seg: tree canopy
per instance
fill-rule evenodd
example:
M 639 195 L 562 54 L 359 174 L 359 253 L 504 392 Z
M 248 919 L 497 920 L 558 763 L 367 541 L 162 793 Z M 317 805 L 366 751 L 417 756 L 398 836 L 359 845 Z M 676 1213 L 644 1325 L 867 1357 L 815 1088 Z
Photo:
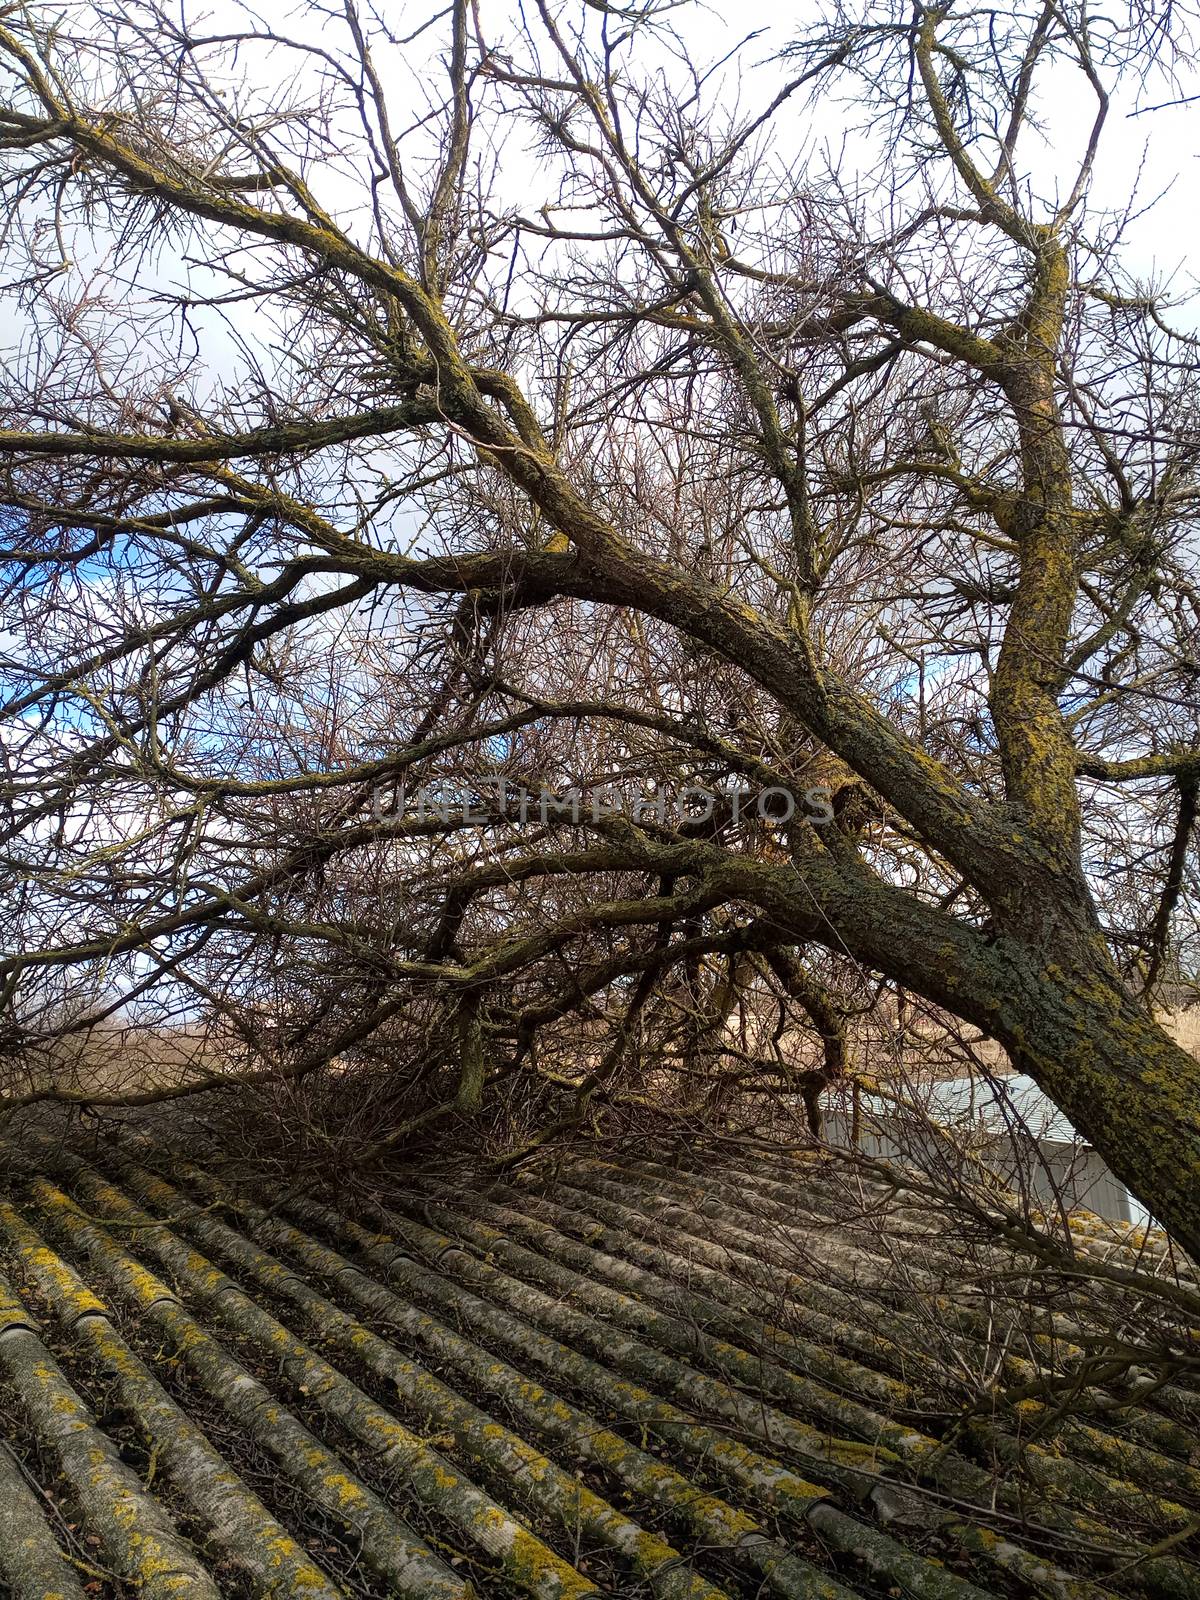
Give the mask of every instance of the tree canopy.
M 1200 1067 L 1152 1019 L 1155 997 L 1196 968 L 1193 832 L 1198 794 L 1197 343 L 1183 308 L 1123 265 L 1139 218 L 1090 205 L 1115 115 L 1185 95 L 1180 12 L 1023 2 L 1000 14 L 952 5 L 826 4 L 769 63 L 752 39 L 718 61 L 701 52 L 689 6 L 534 3 L 504 25 L 464 1 L 397 27 L 356 7 L 304 6 L 288 32 L 247 7 L 207 20 L 131 3 L 8 9 L 1 23 L 6 277 L 14 313 L 0 446 L 4 578 L 4 886 L 13 950 L 0 964 L 6 1111 L 45 1098 L 128 1104 L 210 1086 L 384 1069 L 371 1114 L 382 1144 L 503 1095 L 524 1095 L 536 1136 L 602 1102 L 637 1104 L 667 1072 L 691 1105 L 721 1090 L 787 1087 L 787 1062 L 731 1041 L 721 1025 L 748 992 L 799 1008 L 825 1049 L 808 1098 L 844 1069 L 840 1019 L 890 984 L 997 1039 L 1184 1244 L 1199 1249 Z M 55 1064 L 113 1022 L 207 1030 L 202 1068 L 162 1082 L 83 1087 Z M 1074 158 L 1046 150 L 1039 129 L 1065 84 L 1089 104 Z M 820 135 L 835 104 L 852 128 L 840 154 Z

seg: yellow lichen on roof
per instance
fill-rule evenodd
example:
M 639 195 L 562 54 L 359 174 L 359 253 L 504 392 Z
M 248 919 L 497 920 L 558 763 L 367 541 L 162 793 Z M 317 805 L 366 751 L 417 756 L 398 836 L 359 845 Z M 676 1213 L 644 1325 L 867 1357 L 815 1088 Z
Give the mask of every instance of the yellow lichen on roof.
M 1039 1394 L 1017 1392 L 1009 1409 L 954 1430 L 922 1398 L 934 1360 L 982 1361 L 991 1347 L 972 1304 L 932 1284 L 941 1244 L 930 1236 L 912 1270 L 931 1274 L 925 1313 L 942 1315 L 941 1354 L 920 1346 L 911 1302 L 880 1319 L 879 1266 L 859 1235 L 841 1242 L 871 1292 L 861 1300 L 812 1276 L 801 1248 L 825 1181 L 814 1161 L 762 1158 L 681 1168 L 655 1161 L 577 1159 L 541 1188 L 493 1183 L 485 1193 L 420 1182 L 354 1214 L 264 1188 L 264 1207 L 179 1157 L 155 1173 L 141 1147 L 46 1155 L 44 1174 L 14 1177 L 0 1206 L 0 1240 L 14 1283 L 0 1279 L 0 1341 L 41 1339 L 48 1324 L 81 1400 L 49 1358 L 27 1361 L 23 1378 L 46 1389 L 46 1413 L 93 1436 L 95 1483 L 63 1486 L 73 1516 L 88 1528 L 87 1499 L 108 1472 L 106 1421 L 85 1400 L 107 1373 L 144 1440 L 173 1427 L 189 1448 L 154 1452 L 156 1471 L 142 1495 L 113 1498 L 110 1519 L 125 1534 L 130 1579 L 164 1595 L 192 1593 L 146 1508 L 173 1528 L 183 1516 L 191 1547 L 211 1574 L 240 1569 L 256 1592 L 327 1599 L 351 1585 L 359 1562 L 378 1594 L 580 1600 L 600 1592 L 672 1600 L 849 1600 L 855 1595 L 971 1600 L 1041 1593 L 1049 1600 L 1200 1600 L 1200 1476 L 1184 1444 L 1200 1417 L 1200 1394 L 1180 1383 L 1068 1425 Z M 1044 1323 L 996 1369 L 1028 1383 L 1043 1355 L 1084 1350 L 1088 1336 L 1048 1307 Z M 233 1537 L 215 1510 L 223 1494 L 238 1497 L 243 1535 Z M 18 1557 L 0 1512 L 0 1587 Z M 242 1480 L 266 1448 L 279 1484 Z M 341 1532 L 306 1551 L 311 1526 L 342 1522 Z

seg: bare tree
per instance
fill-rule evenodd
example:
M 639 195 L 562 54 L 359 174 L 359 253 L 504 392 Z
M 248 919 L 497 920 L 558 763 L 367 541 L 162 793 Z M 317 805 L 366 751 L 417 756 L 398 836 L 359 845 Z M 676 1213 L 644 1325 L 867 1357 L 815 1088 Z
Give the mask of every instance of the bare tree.
M 730 1026 L 747 983 L 770 986 L 807 1010 L 837 1072 L 838 997 L 898 983 L 996 1038 L 1183 1243 L 1199 1250 L 1200 1068 L 1151 1018 L 1155 991 L 1192 970 L 1197 741 L 1196 348 L 1159 292 L 1122 276 L 1123 219 L 1088 210 L 1111 96 L 1174 98 L 1180 13 L 1101 16 L 1055 0 L 988 14 L 948 6 L 831 7 L 788 50 L 759 99 L 698 59 L 676 6 L 532 5 L 504 36 L 463 0 L 401 39 L 380 18 L 312 6 L 290 37 L 246 13 L 212 33 L 141 0 L 125 5 L 7 9 L 2 27 L 7 277 L 19 314 L 4 388 L 6 891 L 16 948 L 0 968 L 11 1108 L 47 1097 L 120 1103 L 381 1066 L 408 1112 L 393 1126 L 382 1087 L 373 1114 L 383 1143 L 505 1092 L 529 1095 L 531 1133 L 546 1136 L 541 1088 L 568 1095 L 567 1122 L 610 1097 L 645 1095 L 654 1073 L 771 1075 Z M 197 1045 L 188 1071 L 138 1085 L 85 1082 L 62 1067 L 71 1041 L 171 1022 Z M 1044 196 L 1027 166 L 1049 78 L 1086 84 L 1095 116 L 1080 161 Z M 870 130 L 882 159 L 870 184 L 805 154 L 803 107 L 840 92 Z M 701 789 L 713 802 L 660 813 L 593 805 L 606 780 L 653 795 Z M 434 779 L 456 788 L 452 815 L 410 803 Z M 481 787 L 499 774 L 522 799 L 518 814 Z M 575 784 L 583 811 L 547 803 Z

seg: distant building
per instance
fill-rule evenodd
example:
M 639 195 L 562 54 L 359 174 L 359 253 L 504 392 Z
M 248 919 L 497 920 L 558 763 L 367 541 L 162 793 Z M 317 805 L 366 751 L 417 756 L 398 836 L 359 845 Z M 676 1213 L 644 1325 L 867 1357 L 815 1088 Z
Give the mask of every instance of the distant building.
M 1065 1118 L 1028 1076 L 1006 1075 L 991 1088 L 983 1078 L 948 1080 L 932 1086 L 924 1106 L 929 1125 L 922 1128 L 920 1116 L 892 1110 L 885 1101 L 866 1095 L 860 1108 L 859 1147 L 865 1154 L 887 1160 L 910 1160 L 934 1170 L 950 1156 L 947 1148 L 966 1150 L 1008 1189 L 1027 1198 L 1038 1209 L 1046 1212 L 1087 1210 L 1114 1222 L 1147 1221 L 1145 1212 L 1096 1151 L 1079 1139 Z M 826 1115 L 826 1138 L 834 1145 L 850 1145 L 851 1118 L 845 1110 L 833 1109 Z M 938 1138 L 942 1129 L 949 1139 Z
M 1001 1045 L 948 1017 L 944 1026 L 929 1012 L 902 1019 L 891 996 L 848 1028 L 849 1071 L 880 1083 L 882 1095 L 862 1094 L 859 1105 L 859 1147 L 867 1156 L 938 1163 L 937 1128 L 941 1128 L 1007 1186 L 1044 1211 L 1086 1209 L 1112 1221 L 1146 1223 L 1145 1209 L 1030 1078 L 1014 1073 Z M 1183 1048 L 1200 1058 L 1200 1006 L 1191 990 L 1168 996 L 1159 1021 Z M 794 1028 L 780 1036 L 780 1053 L 803 1071 L 820 1064 L 820 1044 L 813 1030 Z M 824 1137 L 834 1145 L 850 1145 L 852 1120 L 844 1095 L 828 1090 Z M 889 1091 L 911 1108 L 896 1107 Z

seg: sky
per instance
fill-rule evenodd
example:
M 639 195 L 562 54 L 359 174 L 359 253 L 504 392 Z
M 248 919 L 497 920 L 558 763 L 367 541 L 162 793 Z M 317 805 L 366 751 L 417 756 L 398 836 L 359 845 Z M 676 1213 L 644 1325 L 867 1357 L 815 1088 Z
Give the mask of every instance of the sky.
M 1130 90 L 1114 99 L 1091 189 L 1092 208 L 1120 210 L 1138 196 L 1122 252 L 1126 267 L 1141 280 L 1166 288 L 1168 300 L 1184 300 L 1193 286 L 1200 253 L 1200 103 L 1148 110 L 1182 92 L 1200 93 L 1200 77 L 1195 73 L 1180 86 L 1151 81 L 1138 101 Z M 719 61 L 751 34 L 737 61 L 715 75 L 725 102 L 759 106 L 791 69 L 777 60 L 780 52 L 821 10 L 811 1 L 759 0 L 750 8 L 740 0 L 685 0 L 671 17 L 695 60 Z M 804 151 L 815 170 L 836 156 L 846 177 L 858 175 L 869 193 L 890 154 L 877 135 L 856 126 L 862 119 L 852 101 L 826 97 L 815 105 L 797 98 L 783 107 L 776 124 L 780 151 Z M 1052 69 L 1041 102 L 1042 138 L 1025 140 L 1022 159 L 1036 189 L 1046 196 L 1073 167 L 1090 130 L 1094 101 L 1080 71 L 1064 64 Z M 427 103 L 443 95 L 444 73 L 439 60 L 446 38 L 444 21 L 402 50 L 379 55 L 397 126 L 419 119 Z M 530 213 L 555 194 L 556 176 L 509 139 L 496 178 L 497 194 Z M 310 0 L 259 0 L 252 14 L 265 24 L 309 43 L 333 42 L 339 30 Z M 231 329 L 256 337 L 253 313 L 240 318 L 235 310 L 225 330 L 215 318 L 205 320 L 203 362 L 214 379 L 238 365 Z M 246 24 L 246 15 L 225 0 L 187 8 L 213 31 Z M 384 7 L 387 24 L 398 36 L 429 18 L 430 0 Z M 0 272 L 0 344 L 12 351 L 23 321 L 2 285 L 9 274 Z M 510 32 L 503 16 L 517 18 L 520 0 L 495 0 L 480 9 L 490 39 Z M 104 237 L 77 241 L 80 264 L 104 258 Z M 338 202 L 351 196 L 332 172 L 322 179 L 321 198 Z M 167 253 L 152 276 L 161 283 L 184 275 Z M 1200 327 L 1200 309 L 1189 307 L 1172 320 L 1183 329 Z M 284 65 L 277 55 L 266 69 L 268 77 Z M 581 8 L 571 0 L 563 14 L 577 15 Z

